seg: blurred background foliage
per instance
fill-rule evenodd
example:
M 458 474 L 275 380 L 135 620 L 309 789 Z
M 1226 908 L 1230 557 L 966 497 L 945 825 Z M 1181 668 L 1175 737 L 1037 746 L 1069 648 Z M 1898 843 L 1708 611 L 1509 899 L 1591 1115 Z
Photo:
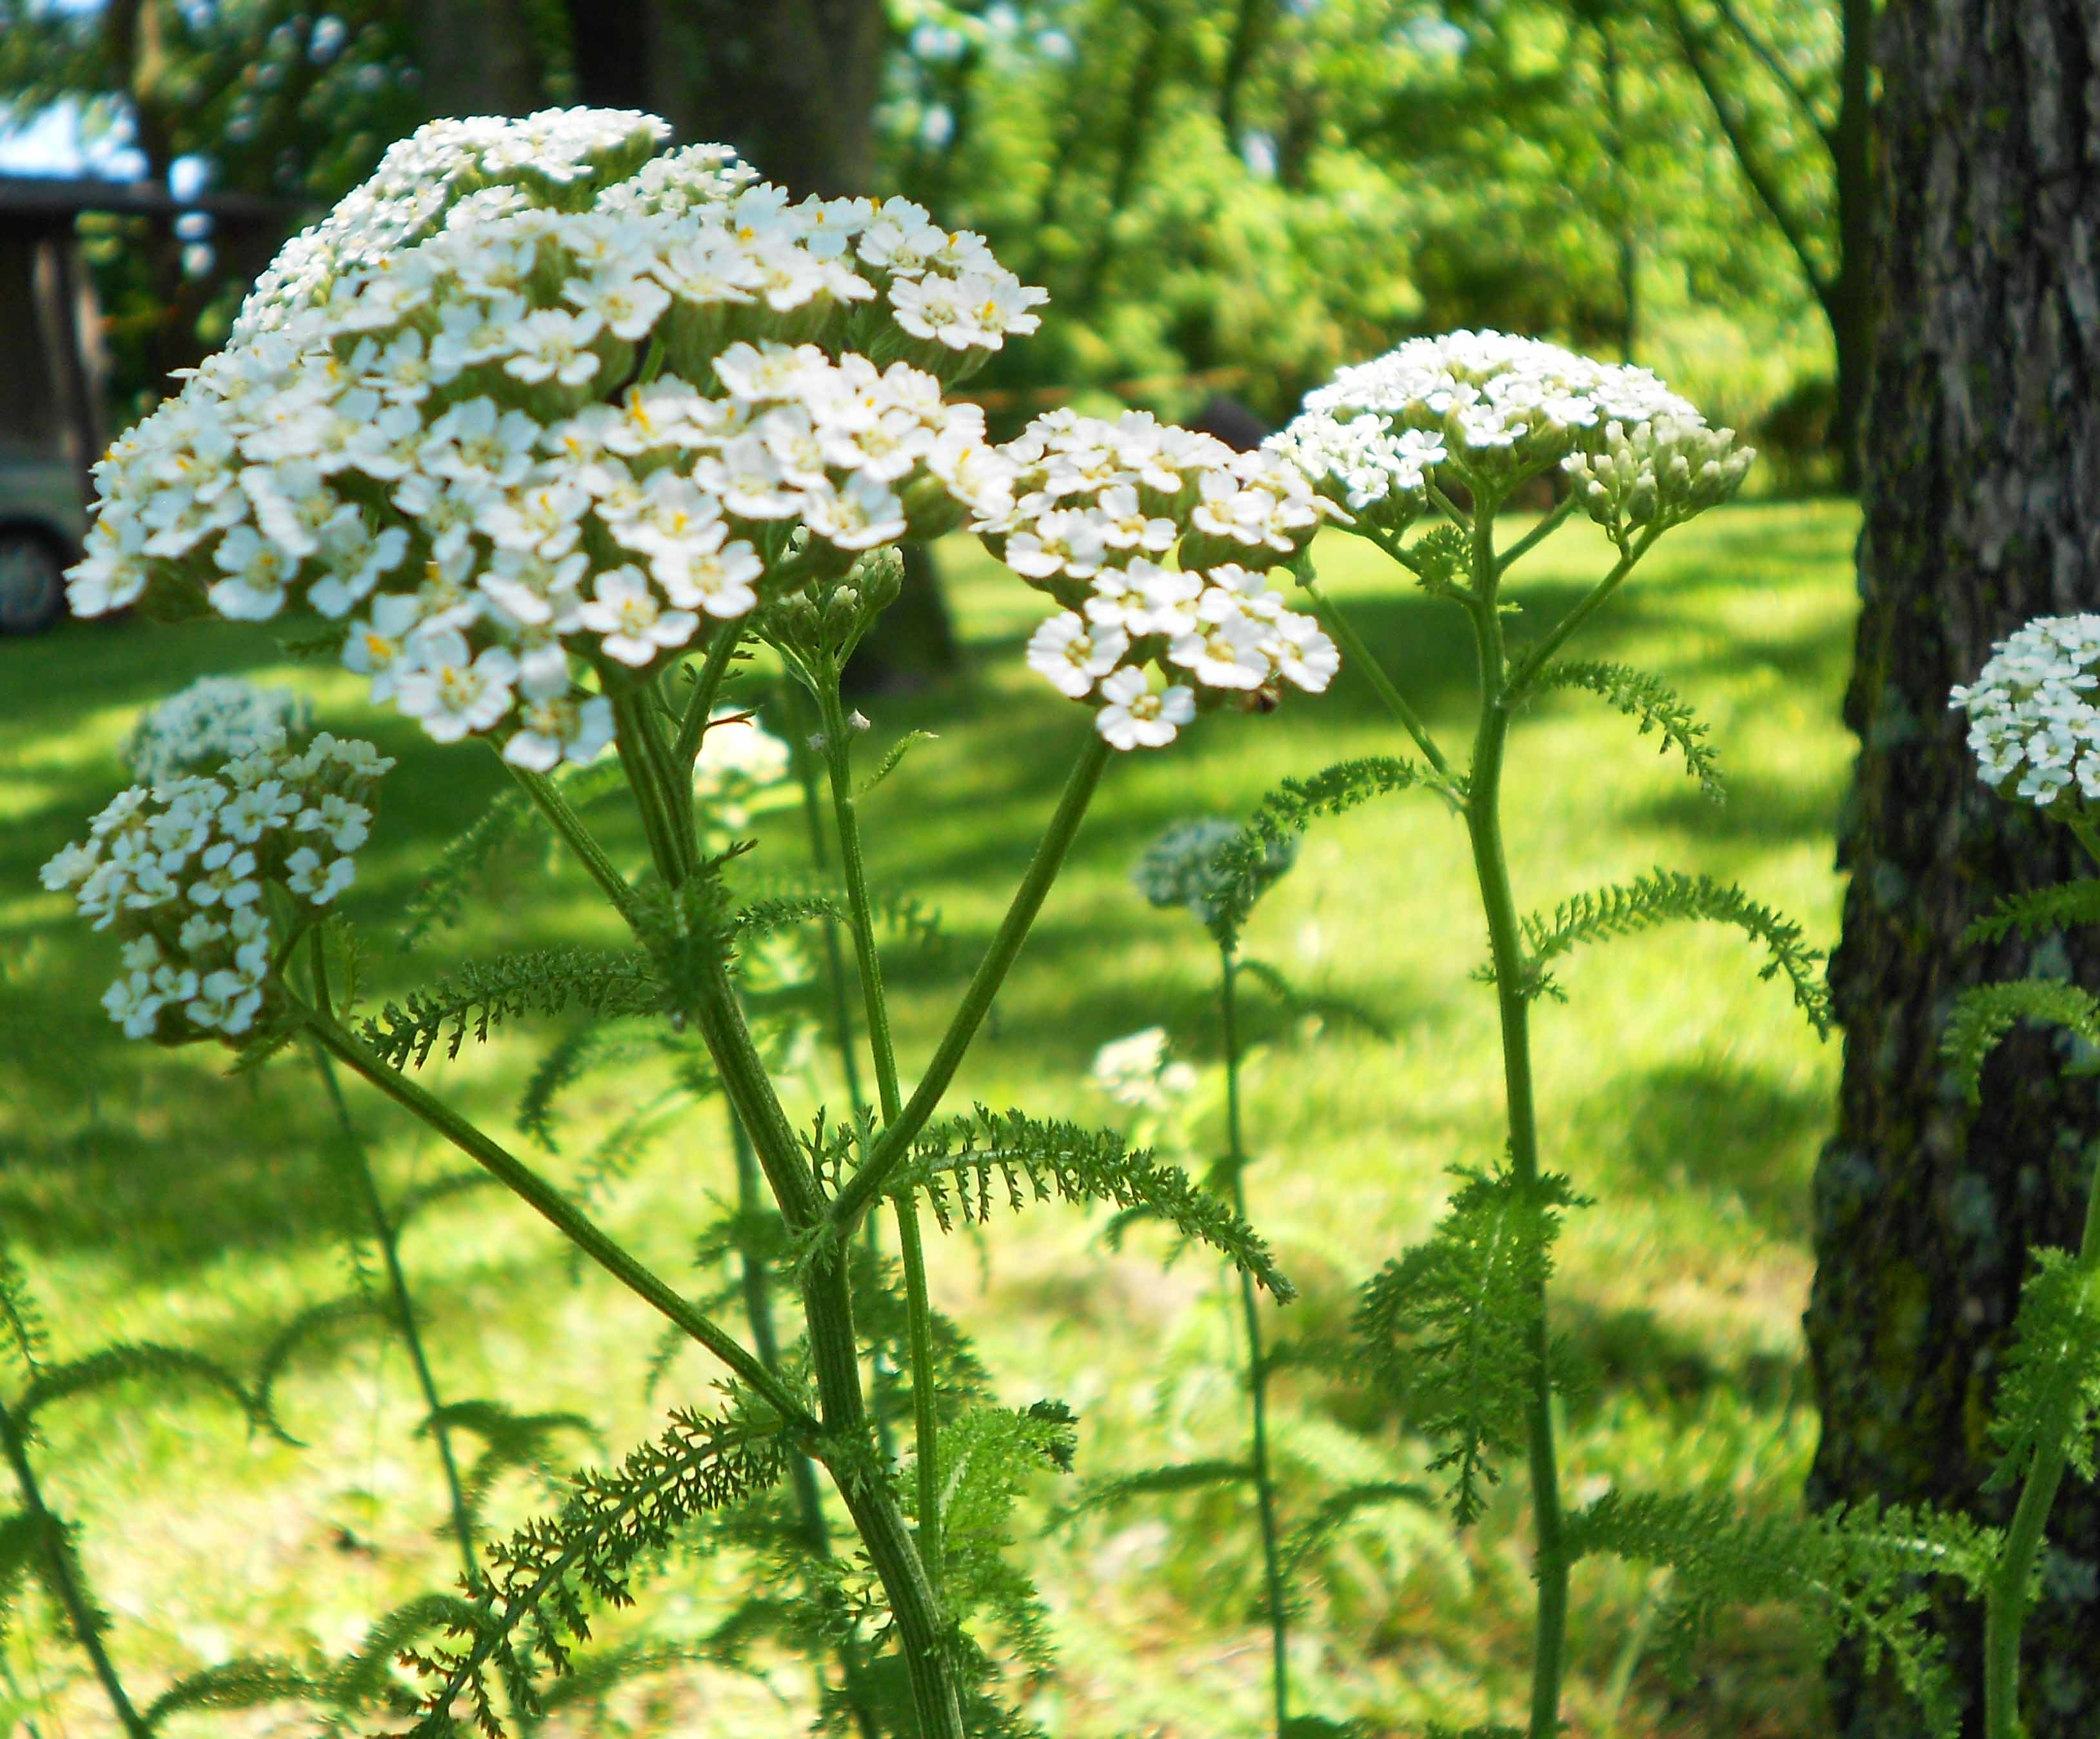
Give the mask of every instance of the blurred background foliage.
M 654 108 L 687 139 L 727 138 L 772 176 L 804 190 L 900 192 L 989 236 L 1003 260 L 1052 290 L 1057 317 L 974 384 L 1004 422 L 1073 395 L 1131 402 L 1187 419 L 1221 395 L 1273 424 L 1334 367 L 1415 332 L 1500 325 L 1646 362 L 1768 450 L 1767 488 L 1839 482 L 1864 342 L 1849 295 L 1863 252 L 1868 0 L 792 0 L 761 7 L 702 0 L 348 0 L 330 7 L 262 0 L 0 0 L 0 95 L 20 126 L 60 110 L 149 180 L 282 200 L 286 230 L 311 218 L 371 169 L 385 145 L 427 117 L 583 101 Z M 201 219 L 90 218 L 120 423 L 218 339 L 257 259 L 215 248 Z

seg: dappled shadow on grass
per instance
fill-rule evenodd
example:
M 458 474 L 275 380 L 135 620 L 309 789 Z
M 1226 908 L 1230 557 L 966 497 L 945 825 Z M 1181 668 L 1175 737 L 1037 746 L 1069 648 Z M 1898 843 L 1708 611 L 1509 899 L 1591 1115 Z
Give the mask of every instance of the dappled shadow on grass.
M 1717 804 L 1707 799 L 1687 779 L 1676 788 L 1643 801 L 1627 818 L 1635 823 L 1682 833 L 1690 838 L 1776 847 L 1807 841 L 1833 839 L 1842 793 L 1833 783 L 1798 779 L 1789 781 L 1727 771 L 1725 761 L 1726 801 Z
M 1805 1245 L 1812 1229 L 1805 1179 L 1774 1164 L 1775 1153 L 1806 1151 L 1811 1137 L 1825 1128 L 1833 1113 L 1819 1083 L 1789 1086 L 1720 1057 L 1668 1065 L 1630 1079 L 1617 1079 L 1573 1112 L 1577 1121 L 1598 1133 L 1584 1137 L 1583 1145 L 1608 1154 L 1618 1175 L 1599 1182 L 1599 1189 L 1661 1200 L 1691 1190 L 1705 1198 L 1705 1216 L 1741 1213 L 1770 1237 Z

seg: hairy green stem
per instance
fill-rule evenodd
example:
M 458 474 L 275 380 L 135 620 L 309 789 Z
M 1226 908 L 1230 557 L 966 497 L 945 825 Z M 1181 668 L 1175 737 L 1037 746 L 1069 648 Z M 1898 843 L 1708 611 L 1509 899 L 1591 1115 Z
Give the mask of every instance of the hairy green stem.
M 1454 812 L 1462 812 L 1466 804 L 1465 791 L 1423 721 L 1374 656 L 1348 619 L 1311 578 L 1309 567 L 1301 576 L 1301 583 L 1349 660 L 1349 667 L 1364 678 L 1411 737 L 1436 775 L 1436 788 Z
M 834 673 L 818 695 L 823 722 L 824 753 L 856 960 L 882 1116 L 886 1125 L 896 1122 L 902 1110 L 902 1099 L 852 781 L 850 732 Z M 930 1580 L 938 1591 L 942 1580 L 941 1481 L 938 1446 L 938 1385 L 933 1357 L 931 1310 L 922 1236 L 915 1202 L 907 1193 L 893 1202 L 905 1285 L 914 1419 L 915 1465 L 920 1551 Z
M 414 1375 L 429 1412 L 429 1426 L 448 1490 L 455 1534 L 469 1587 L 477 1583 L 480 1575 L 475 1534 L 442 1400 L 425 1348 L 395 1228 L 388 1216 L 364 1145 L 355 1129 L 329 1053 L 310 1038 L 312 1057 L 336 1117 L 349 1167 L 382 1257 L 396 1321 Z M 310 965 L 316 1007 L 332 1016 L 323 934 L 318 927 L 310 933 Z
M 730 1123 L 737 1175 L 739 1220 L 748 1230 L 739 1240 L 740 1279 L 748 1322 L 757 1354 L 768 1370 L 778 1374 L 782 1366 L 771 1297 L 771 1281 L 763 1254 L 748 1229 L 761 1215 L 774 1212 L 763 1195 L 756 1154 L 741 1123 L 732 1115 Z M 837 1633 L 835 1648 L 849 1708 L 862 1739 L 879 1739 L 879 1730 L 862 1683 L 858 1638 L 834 1588 L 817 1587 L 811 1593 L 830 1613 Z M 799 1450 L 789 1459 L 790 1481 L 807 1549 L 815 1560 L 827 1560 L 832 1555 L 830 1536 L 814 1460 Z
M 633 891 L 556 784 L 548 776 L 505 761 L 506 769 L 630 927 L 636 922 L 638 911 Z
M 2068 1459 L 2067 1433 L 2060 1428 L 2049 1440 L 2038 1444 L 1987 1592 L 1985 1636 L 1985 1739 L 2020 1739 L 2025 1730 L 2018 1710 L 2021 1642 L 2033 1568 Z M 2085 1275 L 2100 1270 L 2100 1174 L 2089 1186 L 2087 1212 L 2076 1264 Z
M 1478 501 L 1471 528 L 1473 575 L 1480 598 L 1467 607 L 1476 631 L 1480 702 L 1466 819 L 1489 938 L 1498 1002 L 1511 1157 L 1515 1179 L 1527 1191 L 1537 1189 L 1540 1175 L 1539 1148 L 1524 982 L 1523 939 L 1506 860 L 1501 822 L 1501 781 L 1511 717 L 1511 687 L 1495 594 L 1498 572 L 1493 549 L 1492 503 Z M 1570 1575 L 1552 1417 L 1546 1299 L 1542 1281 L 1534 1298 L 1529 1335 L 1531 1393 L 1525 1406 L 1538 1587 L 1529 1739 L 1553 1739 L 1557 1733 Z M 1590 594 L 1600 602 L 1622 573 Z
M 1577 504 L 1577 498 L 1572 490 L 1543 515 L 1538 523 L 1499 555 L 1497 564 L 1498 578 L 1507 574 L 1523 556 L 1551 534 L 1568 516 Z
M 1251 1456 L 1262 1540 L 1271 1637 L 1273 1699 L 1277 1739 L 1281 1739 L 1290 1720 L 1286 1608 L 1275 1489 L 1269 1455 L 1268 1418 L 1268 1371 L 1257 1289 L 1251 1274 L 1242 1269 L 1238 1278 L 1248 1352 L 1251 1423 Z M 1247 1159 L 1243 1137 L 1237 988 L 1238 964 L 1234 949 L 1221 945 L 1220 1013 L 1226 1074 L 1228 1159 L 1234 1212 L 1244 1223 L 1248 1218 L 1244 1177 Z
M 745 1023 L 725 957 L 713 961 L 702 973 L 695 1022 L 791 1233 L 810 1240 L 801 1269 L 801 1294 L 824 1435 L 823 1458 L 886 1594 L 911 1684 L 921 1739 L 962 1739 L 960 1700 L 946 1622 L 911 1529 L 881 1469 L 862 1463 L 873 1448 L 862 1389 L 847 1256 L 827 1215 L 819 1178 L 805 1159 Z M 676 775 L 690 793 L 690 775 L 673 772 L 651 711 L 629 697 L 614 704 L 616 739 L 663 879 L 672 889 L 682 888 L 699 867 L 690 827 L 677 827 L 678 797 L 667 784 Z
M 1512 710 L 1527 698 L 1531 686 L 1554 654 L 1610 598 L 1660 536 L 1660 531 L 1652 529 L 1622 554 L 1612 569 L 1510 669 L 1502 686 L 1502 705 Z M 1501 638 L 1498 622 L 1495 634 L 1498 646 Z
M 672 754 L 677 765 L 690 770 L 697 755 L 715 704 L 743 638 L 740 626 L 734 621 L 718 626 L 684 709 Z
M 892 1171 L 908 1157 L 912 1142 L 936 1110 L 1007 975 L 1061 866 L 1113 751 L 1097 732 L 1091 733 L 1066 783 L 1060 802 L 1000 925 L 909 1101 L 897 1118 L 889 1121 L 865 1163 L 845 1184 L 832 1205 L 831 1216 L 836 1225 L 849 1229 L 880 1193 Z
M 806 1434 L 819 1429 L 819 1423 L 758 1359 L 611 1239 L 544 1179 L 471 1123 L 390 1066 L 332 1017 L 315 1008 L 294 1002 L 291 1011 L 325 1050 L 484 1167 L 600 1266 L 721 1361 L 795 1428 Z
M 827 911 L 820 925 L 834 1048 L 839 1057 L 848 1101 L 857 1119 L 867 1106 L 849 1004 L 845 962 L 837 920 Z M 829 880 L 830 860 L 815 756 L 800 704 L 805 691 L 791 682 L 783 685 L 783 705 L 788 715 L 791 758 L 802 797 L 802 806 L 813 869 L 820 880 Z M 895 1448 L 889 1414 L 893 1368 L 878 1348 L 871 1362 L 876 1405 L 873 1410 L 878 1446 L 885 1466 L 894 1461 Z M 862 1236 L 871 1268 L 880 1260 L 880 1220 L 871 1214 L 865 1220 Z
M 64 1613 L 77 1643 L 86 1653 L 126 1739 L 149 1739 L 150 1730 L 133 1705 L 101 1636 L 101 1622 L 66 1543 L 64 1525 L 46 1507 L 29 1456 L 24 1433 L 3 1401 L 0 1401 L 0 1451 L 3 1450 L 20 1492 L 24 1512 L 37 1529 L 43 1546 L 50 1588 Z

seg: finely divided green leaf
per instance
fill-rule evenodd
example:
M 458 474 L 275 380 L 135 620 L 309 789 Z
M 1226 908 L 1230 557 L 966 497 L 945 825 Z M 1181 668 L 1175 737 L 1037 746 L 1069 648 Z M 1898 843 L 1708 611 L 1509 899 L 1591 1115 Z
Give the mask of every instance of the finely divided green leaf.
M 1760 977 L 1785 976 L 1791 986 L 1793 1000 L 1820 1036 L 1828 1037 L 1833 1023 L 1820 952 L 1804 946 L 1799 925 L 1732 885 L 1661 868 L 1632 881 L 1577 895 L 1559 904 L 1550 916 L 1529 916 L 1522 923 L 1532 954 L 1526 994 L 1535 995 L 1552 987 L 1546 966 L 1579 946 L 1678 921 L 1706 921 L 1732 925 L 1765 945 L 1770 958 Z
M 911 1159 L 893 1172 L 885 1192 L 901 1198 L 923 1190 L 942 1231 L 952 1230 L 956 1216 L 982 1224 L 990 1218 L 997 1194 L 1017 1210 L 1030 1199 L 1103 1202 L 1126 1210 L 1140 1210 L 1227 1256 L 1281 1301 L 1295 1296 L 1295 1290 L 1277 1269 L 1264 1241 L 1218 1196 L 1198 1187 L 1180 1168 L 1159 1162 L 1147 1150 L 1130 1150 L 1116 1133 L 978 1106 L 971 1114 L 929 1123 L 914 1145 Z
M 2062 1029 L 2093 1045 L 2100 1046 L 2100 1001 L 2078 986 L 2058 980 L 2029 979 L 1974 986 L 1959 995 L 1943 1034 L 1940 1053 L 1972 1103 L 1980 1100 L 1980 1072 L 1990 1053 L 2018 1021 L 2031 1020 Z
M 1663 753 L 1674 748 L 1684 758 L 1688 772 L 1699 781 L 1702 794 L 1718 804 L 1725 796 L 1715 753 L 1707 739 L 1708 729 L 1688 704 L 1656 677 L 1626 664 L 1604 661 L 1560 661 L 1548 665 L 1534 680 L 1538 691 L 1566 687 L 1594 693 L 1636 721 L 1639 733 L 1658 732 Z

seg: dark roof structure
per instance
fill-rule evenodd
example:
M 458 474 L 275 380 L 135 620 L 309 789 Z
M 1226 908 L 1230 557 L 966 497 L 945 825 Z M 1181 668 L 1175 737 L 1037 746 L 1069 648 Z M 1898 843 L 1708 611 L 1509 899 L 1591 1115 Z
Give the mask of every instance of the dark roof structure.
M 171 218 L 200 213 L 227 225 L 283 226 L 293 209 L 283 201 L 248 195 L 205 193 L 188 200 L 177 199 L 164 185 L 143 181 L 124 182 L 98 178 L 0 175 L 0 231 L 23 232 L 33 228 L 69 229 L 77 216 L 85 212 Z

